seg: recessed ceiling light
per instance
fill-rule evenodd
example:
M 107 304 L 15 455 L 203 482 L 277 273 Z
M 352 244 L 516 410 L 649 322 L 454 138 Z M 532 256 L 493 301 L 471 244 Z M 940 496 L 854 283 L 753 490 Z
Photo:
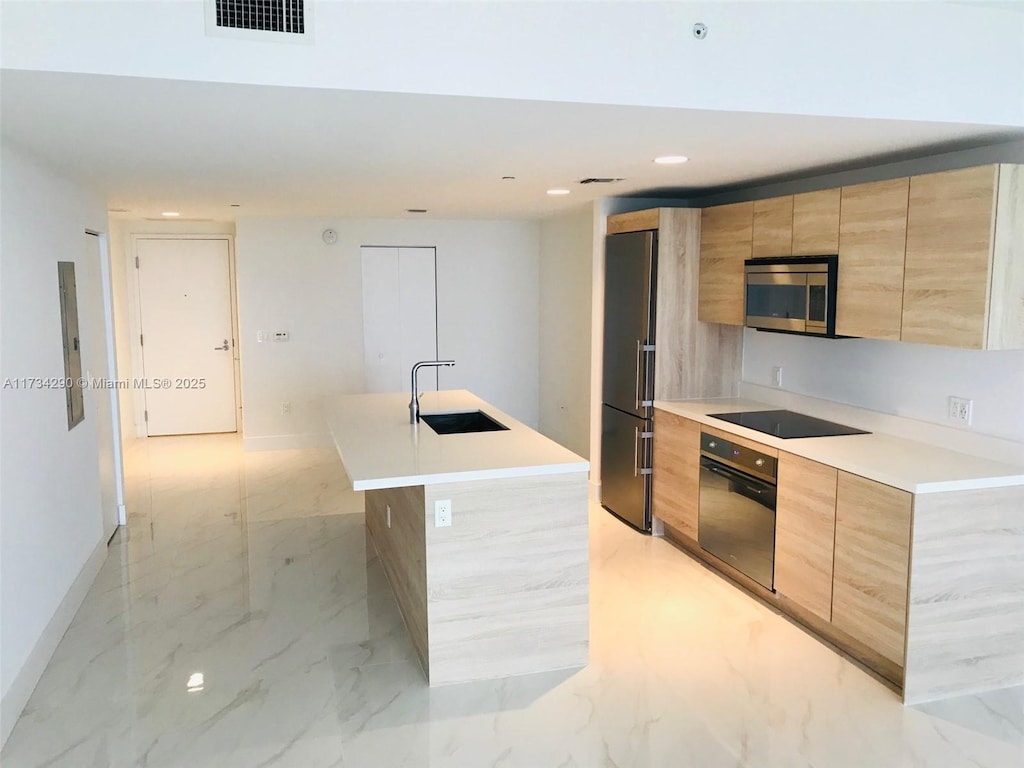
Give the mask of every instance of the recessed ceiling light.
M 686 156 L 676 155 L 669 155 L 655 158 L 654 161 L 656 164 L 669 165 L 685 163 L 689 160 Z
M 548 195 L 555 196 L 567 195 L 570 194 L 570 190 L 566 189 L 550 189 L 546 191 Z
M 164 211 L 161 215 L 165 217 L 176 217 L 180 216 L 180 213 L 176 211 Z

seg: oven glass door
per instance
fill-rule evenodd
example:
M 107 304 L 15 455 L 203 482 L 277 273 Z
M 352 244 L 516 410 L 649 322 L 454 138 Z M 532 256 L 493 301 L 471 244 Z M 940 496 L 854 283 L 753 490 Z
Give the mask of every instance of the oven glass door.
M 746 326 L 780 330 L 805 331 L 808 313 L 808 275 L 804 273 L 747 273 L 746 278 Z
M 698 540 L 703 549 L 754 580 L 769 590 L 773 589 L 776 493 L 775 486 L 733 469 L 712 459 L 701 456 Z

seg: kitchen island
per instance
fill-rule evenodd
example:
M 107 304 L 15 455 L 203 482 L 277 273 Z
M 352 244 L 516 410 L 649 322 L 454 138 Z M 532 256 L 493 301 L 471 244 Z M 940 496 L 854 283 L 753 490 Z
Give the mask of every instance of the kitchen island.
M 328 403 L 329 428 L 354 489 L 365 491 L 366 524 L 402 612 L 416 652 L 431 685 L 486 679 L 586 665 L 588 657 L 589 578 L 587 484 L 590 463 L 464 390 L 427 393 L 419 399 L 422 414 L 482 411 L 507 429 L 463 434 L 437 434 L 426 423 L 409 424 L 408 394 L 338 395 Z

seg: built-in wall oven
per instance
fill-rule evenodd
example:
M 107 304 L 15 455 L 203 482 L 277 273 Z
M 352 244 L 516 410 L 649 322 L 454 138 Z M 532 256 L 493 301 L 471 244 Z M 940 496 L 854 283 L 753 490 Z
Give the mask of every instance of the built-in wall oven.
M 756 329 L 827 336 L 835 336 L 836 301 L 838 277 L 838 256 L 815 256 L 811 257 L 787 257 L 750 259 L 745 261 L 745 325 Z
M 767 589 L 773 590 L 775 536 L 777 459 L 716 435 L 701 432 L 700 487 L 698 541 L 702 549 L 749 577 Z

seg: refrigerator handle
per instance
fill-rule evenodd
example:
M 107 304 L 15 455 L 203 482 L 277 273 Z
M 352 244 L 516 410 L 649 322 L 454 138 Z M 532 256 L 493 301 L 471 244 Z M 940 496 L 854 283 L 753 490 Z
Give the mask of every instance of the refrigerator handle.
M 639 442 L 639 428 L 634 427 L 634 477 L 638 476 L 639 469 L 638 464 Z
M 638 412 L 642 406 L 641 382 L 642 378 L 641 371 L 641 367 L 643 363 L 643 346 L 642 342 L 639 338 L 636 343 L 636 357 L 635 380 L 635 405 Z

